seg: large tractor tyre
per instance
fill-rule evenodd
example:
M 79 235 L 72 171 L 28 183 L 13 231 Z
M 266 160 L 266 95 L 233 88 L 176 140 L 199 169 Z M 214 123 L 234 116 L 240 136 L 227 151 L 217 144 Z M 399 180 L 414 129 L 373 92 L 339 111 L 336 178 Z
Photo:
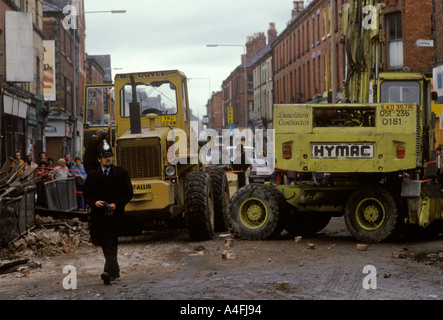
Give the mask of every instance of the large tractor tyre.
M 230 197 L 229 183 L 225 172 L 223 168 L 219 167 L 210 167 L 207 171 L 211 178 L 213 192 L 214 198 L 214 206 L 215 228 L 215 232 L 220 232 L 227 231 L 229 227 L 228 213 Z
M 283 224 L 286 207 L 286 201 L 283 195 L 275 188 L 269 185 L 257 184 L 250 184 L 243 187 L 236 192 L 230 202 L 229 209 L 229 219 L 235 234 L 240 237 L 247 240 L 264 240 L 269 239 L 281 233 L 283 229 Z
M 351 195 L 345 206 L 345 214 L 344 214 L 346 225 L 351 234 L 360 241 L 371 242 L 380 242 L 394 236 L 398 231 L 400 224 L 400 211 L 396 202 L 389 192 L 381 186 L 374 185 L 360 188 Z
M 331 215 L 327 213 L 316 212 L 308 213 L 304 213 L 296 212 L 286 218 L 285 225 L 285 229 L 290 236 L 305 236 L 312 235 L 324 229 L 329 223 L 331 219 Z
M 189 174 L 186 179 L 185 188 L 185 216 L 186 224 L 191 241 L 202 241 L 211 240 L 214 236 L 214 217 L 213 194 L 212 185 L 210 177 L 206 172 L 197 171 Z

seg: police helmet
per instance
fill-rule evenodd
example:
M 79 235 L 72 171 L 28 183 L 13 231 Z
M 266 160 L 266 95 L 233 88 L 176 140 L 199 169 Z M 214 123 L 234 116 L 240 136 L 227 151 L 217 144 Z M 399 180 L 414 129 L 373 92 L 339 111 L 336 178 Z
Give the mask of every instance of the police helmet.
M 100 158 L 105 157 L 109 157 L 113 156 L 113 154 L 112 150 L 110 146 L 106 140 L 104 140 L 100 145 L 98 149 L 98 157 Z

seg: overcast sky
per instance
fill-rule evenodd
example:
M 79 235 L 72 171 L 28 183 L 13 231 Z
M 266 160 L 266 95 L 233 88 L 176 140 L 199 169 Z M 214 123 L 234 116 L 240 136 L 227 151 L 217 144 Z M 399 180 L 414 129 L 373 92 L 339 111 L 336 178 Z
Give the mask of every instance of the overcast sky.
M 241 47 L 229 47 L 207 48 L 206 44 L 226 44 L 245 45 L 247 37 L 259 32 L 264 32 L 266 37 L 270 22 L 275 22 L 278 35 L 282 32 L 290 19 L 293 6 L 293 0 L 154 0 L 85 0 L 85 11 L 112 10 L 127 10 L 122 14 L 100 13 L 86 13 L 86 50 L 88 54 L 111 54 L 112 68 L 122 68 L 112 72 L 119 73 L 176 69 L 183 71 L 190 80 L 188 84 L 190 106 L 196 115 L 197 111 L 200 117 L 206 114 L 205 107 L 211 91 L 220 91 L 222 82 L 241 62 L 241 56 L 245 50 Z

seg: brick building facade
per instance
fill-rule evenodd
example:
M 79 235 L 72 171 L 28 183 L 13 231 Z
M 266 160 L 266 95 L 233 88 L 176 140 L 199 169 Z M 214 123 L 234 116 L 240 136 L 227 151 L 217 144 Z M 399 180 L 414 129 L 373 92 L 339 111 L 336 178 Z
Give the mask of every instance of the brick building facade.
M 64 154 L 69 153 L 74 157 L 80 155 L 82 119 L 81 108 L 83 101 L 83 88 L 85 83 L 86 73 L 85 63 L 86 59 L 84 40 L 85 29 L 84 10 L 83 0 L 53 0 L 44 2 L 44 32 L 45 40 L 55 40 L 55 51 L 56 101 L 49 102 L 50 108 L 50 113 L 48 117 L 48 123 L 45 128 L 46 144 L 46 153 L 55 159 L 64 156 Z M 77 28 L 67 28 L 62 24 L 66 17 L 63 12 L 63 8 L 68 5 L 74 5 L 80 14 L 77 18 Z
M 386 44 L 384 58 L 385 64 L 384 66 L 386 70 L 399 70 L 405 68 L 409 69 L 414 72 L 421 72 L 430 77 L 432 73 L 433 59 L 433 48 L 417 45 L 417 40 L 432 40 L 432 22 L 433 0 L 424 0 L 420 1 L 408 0 L 386 0 L 384 12 L 384 29 Z M 398 54 L 403 54 L 403 64 L 397 65 L 390 62 L 395 59 Z M 398 42 L 402 43 L 402 51 L 397 52 L 396 47 Z
M 434 44 L 433 77 L 433 90 L 438 93 L 439 97 L 434 105 L 433 112 L 437 115 L 436 124 L 436 145 L 443 143 L 443 120 L 442 122 L 443 114 L 443 2 L 439 0 L 433 0 L 433 12 L 432 27 Z
M 0 112 L 0 158 L 1 164 L 16 151 L 21 152 L 23 159 L 27 155 L 31 155 L 35 159 L 44 146 L 44 137 L 43 130 L 46 113 L 43 102 L 43 37 L 42 0 L 21 1 L 17 0 L 2 0 L 0 4 L 0 94 L 1 105 Z M 17 37 L 16 32 L 10 30 L 21 30 Z M 10 62 L 16 58 L 15 64 Z M 25 22 L 17 25 L 19 21 Z M 17 41 L 21 42 L 19 47 Z M 14 76 L 10 77 L 11 72 Z M 6 21 L 9 16 L 10 20 Z
M 303 1 L 294 1 L 294 7 L 292 19 L 287 28 L 281 33 L 273 44 L 274 84 L 274 103 L 296 103 L 310 101 L 324 101 L 332 88 L 331 77 L 331 37 L 335 38 L 336 54 L 336 63 L 337 89 L 340 90 L 346 75 L 346 59 L 344 47 L 340 42 L 341 34 L 340 26 L 341 22 L 339 14 L 343 5 L 350 0 L 314 0 L 303 10 Z M 412 0 L 386 0 L 383 19 L 385 39 L 383 66 L 385 70 L 401 70 L 406 69 L 424 73 L 427 77 L 431 77 L 434 60 L 434 52 L 432 47 L 418 45 L 416 40 L 427 40 L 432 39 L 432 22 L 433 0 L 416 1 Z M 336 27 L 332 31 L 332 23 Z M 333 7 L 331 12 L 331 2 Z
M 443 6 L 443 1 L 438 0 L 434 0 L 433 9 L 433 32 L 435 43 L 435 48 L 434 63 L 435 65 L 443 63 Z
M 104 83 L 104 76 L 105 74 L 104 69 L 101 64 L 100 61 L 93 56 L 87 55 L 86 72 L 86 83 L 89 84 L 99 84 Z
M 211 97 L 208 102 L 207 109 L 207 113 L 209 117 L 209 127 L 216 130 L 220 132 L 225 126 L 224 115 L 224 111 L 222 107 L 222 93 L 223 92 L 219 91 L 217 92 L 213 92 Z
M 339 43 L 340 37 L 338 16 L 334 18 L 335 27 L 332 31 L 330 0 L 318 0 L 310 3 L 308 7 L 303 10 L 303 1 L 294 1 L 294 9 L 292 13 L 292 19 L 287 27 L 278 37 L 276 41 L 272 44 L 273 52 L 274 78 L 274 103 L 298 103 L 313 100 L 326 95 L 331 89 L 331 37 L 335 37 L 337 57 L 336 61 L 337 67 L 337 84 L 343 83 L 345 75 L 343 46 Z M 334 5 L 334 12 L 343 5 L 343 0 L 335 0 Z

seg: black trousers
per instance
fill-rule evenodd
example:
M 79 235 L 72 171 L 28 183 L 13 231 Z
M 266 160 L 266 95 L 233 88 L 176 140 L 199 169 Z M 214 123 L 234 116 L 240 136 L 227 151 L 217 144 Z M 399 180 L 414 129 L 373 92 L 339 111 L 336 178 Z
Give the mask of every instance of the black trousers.
M 114 277 L 118 276 L 120 271 L 117 258 L 118 246 L 118 236 L 106 236 L 108 237 L 103 237 L 101 245 L 105 259 L 104 271 Z

